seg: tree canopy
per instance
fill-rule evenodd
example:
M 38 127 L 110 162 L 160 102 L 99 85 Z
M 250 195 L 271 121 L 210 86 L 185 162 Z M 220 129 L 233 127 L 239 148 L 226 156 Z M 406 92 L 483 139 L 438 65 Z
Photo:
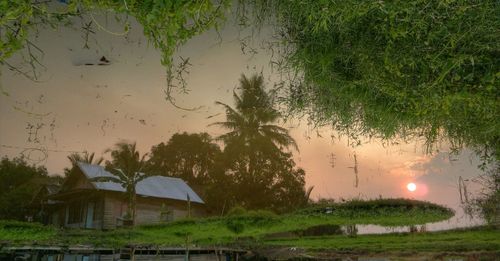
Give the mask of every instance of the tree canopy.
M 152 147 L 149 162 L 152 170 L 156 173 L 167 176 L 172 176 L 181 178 L 187 182 L 190 186 L 202 186 L 210 180 L 210 172 L 214 166 L 217 159 L 221 151 L 218 145 L 212 142 L 212 138 L 206 133 L 197 133 L 189 134 L 187 132 L 174 134 L 167 143 L 161 143 Z
M 303 200 L 306 193 L 304 188 L 305 182 L 304 178 L 305 173 L 301 168 L 296 168 L 291 153 L 286 153 L 285 149 L 291 147 L 297 148 L 294 139 L 289 135 L 288 130 L 275 124 L 280 118 L 279 112 L 275 109 L 273 97 L 264 89 L 263 75 L 254 75 L 249 78 L 242 74 L 240 80 L 239 93 L 234 93 L 235 108 L 223 103 L 218 102 L 226 111 L 226 121 L 212 124 L 224 128 L 229 131 L 217 138 L 225 143 L 223 159 L 226 164 L 226 175 L 232 176 L 234 193 L 232 198 L 236 203 L 250 209 L 262 209 L 266 208 L 281 211 L 289 210 L 308 202 Z
M 235 152 L 240 151 L 248 153 L 260 151 L 264 151 L 272 153 L 283 148 L 293 147 L 297 150 L 297 146 L 294 139 L 289 135 L 288 130 L 275 124 L 281 116 L 279 112 L 274 107 L 274 101 L 270 94 L 265 91 L 264 86 L 263 75 L 254 75 L 249 78 L 242 74 L 240 81 L 240 96 L 234 91 L 233 96 L 235 103 L 235 109 L 228 105 L 220 102 L 216 103 L 225 107 L 226 113 L 226 122 L 216 122 L 212 124 L 229 130 L 229 132 L 218 137 L 218 139 L 224 141 L 227 147 L 225 150 L 230 150 L 235 149 Z
M 34 197 L 42 185 L 51 183 L 52 182 L 57 182 L 57 178 L 50 178 L 47 173 L 47 170 L 43 167 L 30 165 L 22 158 L 17 158 L 9 159 L 5 157 L 1 159 L 0 166 L 0 219 L 11 219 L 24 220 L 28 217 L 32 217 L 38 213 L 33 213 L 38 210 L 33 208 L 33 204 Z
M 428 144 L 433 144 L 441 138 L 447 138 L 456 148 L 465 145 L 479 148 L 485 158 L 493 156 L 500 147 L 500 90 L 499 86 L 500 72 L 500 5 L 498 1 L 431 1 L 427 0 L 407 1 L 302 1 L 298 0 L 282 1 L 255 0 L 240 2 L 250 7 L 245 15 L 252 19 L 249 23 L 259 22 L 274 28 L 281 45 L 285 51 L 280 64 L 283 71 L 292 72 L 299 77 L 289 85 L 289 95 L 287 100 L 290 110 L 301 113 L 307 112 L 316 124 L 330 124 L 345 134 L 375 136 L 384 138 L 401 137 L 407 138 L 424 137 Z
M 274 27 L 280 48 L 279 66 L 282 71 L 297 76 L 287 82 L 288 92 L 285 100 L 291 112 L 309 115 L 315 124 L 329 124 L 342 133 L 355 137 L 362 135 L 386 138 L 423 138 L 431 145 L 443 138 L 448 139 L 455 148 L 470 146 L 477 149 L 485 160 L 497 159 L 500 142 L 500 122 L 497 117 L 500 113 L 499 85 L 500 71 L 500 3 L 495 0 L 476 1 L 468 0 L 435 1 L 427 0 L 405 1 L 358 1 L 354 0 L 314 1 L 290 0 L 285 1 L 254 0 L 238 2 L 236 17 L 242 25 Z M 88 21 L 101 30 L 107 30 L 95 20 L 93 14 L 100 11 L 134 17 L 144 28 L 144 33 L 154 46 L 162 52 L 162 62 L 167 68 L 168 79 L 172 79 L 172 57 L 177 47 L 196 35 L 220 25 L 231 2 L 227 0 L 216 2 L 208 0 L 198 1 L 147 1 L 77 0 L 64 4 L 49 5 L 46 1 L 8 1 L 0 2 L 0 63 L 9 65 L 5 59 L 23 48 L 33 51 L 37 46 L 28 39 L 38 26 L 45 25 L 57 26 L 65 24 L 76 16 Z M 29 55 L 31 66 L 39 62 L 34 56 Z M 125 33 L 128 29 L 128 22 L 124 21 Z

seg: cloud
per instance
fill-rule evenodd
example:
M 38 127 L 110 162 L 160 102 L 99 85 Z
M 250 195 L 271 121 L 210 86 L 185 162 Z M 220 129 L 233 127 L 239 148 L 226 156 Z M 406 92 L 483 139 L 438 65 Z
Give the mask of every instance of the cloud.
M 423 156 L 419 156 L 411 160 L 406 161 L 399 165 L 390 169 L 389 172 L 390 175 L 398 177 L 419 177 L 426 174 L 428 170 L 427 167 L 432 158 L 433 157 L 425 155 Z

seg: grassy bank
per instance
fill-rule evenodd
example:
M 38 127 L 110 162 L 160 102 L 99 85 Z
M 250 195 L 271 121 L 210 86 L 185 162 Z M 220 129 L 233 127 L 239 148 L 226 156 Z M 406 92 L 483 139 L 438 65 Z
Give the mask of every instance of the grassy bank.
M 355 237 L 337 236 L 310 237 L 291 239 L 279 239 L 267 240 L 263 243 L 268 246 L 282 247 L 284 246 L 301 248 L 306 249 L 312 252 L 326 252 L 330 251 L 352 253 L 406 252 L 421 251 L 431 252 L 435 251 L 448 252 L 481 251 L 500 251 L 500 231 L 484 227 L 479 228 L 420 233 L 400 233 L 373 235 L 363 235 Z
M 193 244 L 202 245 L 219 245 L 230 244 L 243 239 L 258 242 L 269 234 L 303 230 L 312 227 L 320 225 L 338 225 L 371 224 L 387 226 L 406 226 L 441 221 L 449 218 L 454 215 L 451 210 L 431 203 L 419 201 L 402 199 L 378 199 L 380 200 L 361 201 L 355 200 L 343 203 L 332 203 L 315 205 L 289 214 L 279 215 L 266 211 L 246 211 L 242 209 L 236 209 L 227 216 L 198 219 L 187 219 L 165 224 L 142 226 L 131 229 L 119 229 L 107 232 L 69 229 L 63 230 L 31 223 L 0 221 L 0 239 L 8 241 L 12 244 L 26 244 L 35 241 L 39 244 L 89 244 L 99 246 L 120 246 L 128 243 L 139 244 L 151 244 L 169 246 L 185 245 L 187 240 Z
M 237 210 L 224 217 L 214 217 L 202 219 L 186 219 L 170 223 L 136 227 L 132 229 L 119 229 L 111 231 L 68 229 L 63 230 L 38 224 L 13 221 L 0 221 L 0 240 L 9 245 L 23 245 L 30 244 L 67 246 L 81 244 L 102 247 L 118 247 L 128 244 L 167 246 L 183 246 L 187 244 L 201 246 L 217 246 L 274 247 L 291 246 L 314 250 L 354 251 L 419 250 L 471 250 L 478 249 L 483 250 L 500 249 L 500 235 L 498 231 L 488 229 L 414 234 L 366 235 L 353 238 L 343 235 L 320 237 L 308 237 L 306 231 L 319 226 L 327 226 L 328 229 L 339 230 L 341 225 L 370 224 L 389 226 L 406 226 L 429 223 L 448 219 L 454 214 L 451 210 L 431 203 L 411 200 L 392 199 L 390 200 L 355 201 L 339 204 L 327 204 L 315 205 L 290 214 L 278 215 L 265 211 L 251 211 Z M 285 235 L 289 238 L 278 238 Z

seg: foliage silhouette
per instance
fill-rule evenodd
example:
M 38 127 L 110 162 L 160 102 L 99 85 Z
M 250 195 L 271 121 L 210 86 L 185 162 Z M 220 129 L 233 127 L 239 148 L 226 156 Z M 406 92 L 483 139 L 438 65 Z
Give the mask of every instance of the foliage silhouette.
M 483 166 L 499 157 L 497 153 L 500 147 L 500 104 L 499 71 L 500 67 L 499 48 L 500 6 L 496 0 L 480 1 L 430 1 L 426 0 L 410 1 L 303 1 L 299 0 L 285 1 L 255 0 L 238 2 L 249 8 L 239 8 L 249 27 L 256 25 L 273 27 L 277 41 L 277 46 L 283 55 L 275 61 L 284 75 L 293 75 L 288 90 L 286 103 L 292 113 L 307 114 L 316 125 L 331 125 L 338 131 L 355 140 L 361 135 L 385 139 L 396 138 L 425 140 L 430 151 L 439 141 L 448 140 L 454 149 L 470 146 L 476 149 L 485 162 Z
M 226 121 L 211 124 L 226 129 L 230 131 L 216 138 L 224 142 L 224 160 L 227 164 L 225 172 L 233 178 L 235 187 L 233 197 L 237 204 L 249 209 L 262 209 L 269 208 L 279 211 L 290 210 L 290 206 L 294 204 L 298 207 L 303 202 L 297 198 L 304 199 L 304 170 L 296 169 L 291 154 L 282 150 L 291 147 L 297 149 L 297 145 L 286 129 L 275 124 L 281 116 L 273 106 L 274 102 L 272 95 L 265 91 L 262 75 L 254 75 L 248 78 L 242 74 L 240 81 L 240 94 L 233 93 L 235 108 L 220 102 L 216 102 L 226 109 Z
M 100 165 L 104 162 L 104 158 L 103 157 L 99 157 L 95 158 L 95 154 L 94 152 L 90 153 L 86 151 L 85 150 L 82 154 L 78 153 L 73 153 L 67 156 L 67 157 L 71 164 L 71 168 L 64 168 L 64 171 L 65 177 L 68 177 L 73 170 L 74 170 L 77 165 L 78 162 L 81 162 L 89 164 Z
M 185 133 L 177 133 L 172 136 L 167 143 L 161 143 L 152 147 L 149 161 L 151 168 L 155 173 L 167 176 L 172 176 L 181 178 L 191 186 L 201 187 L 209 181 L 209 172 L 214 166 L 217 158 L 221 151 L 218 145 L 212 142 L 212 138 L 207 133 L 191 134 Z
M 282 56 L 275 62 L 281 71 L 296 76 L 286 83 L 289 90 L 286 101 L 292 113 L 308 114 L 316 125 L 328 124 L 353 139 L 363 136 L 386 138 L 424 139 L 430 148 L 443 138 L 448 139 L 456 149 L 466 146 L 474 147 L 486 162 L 496 159 L 500 143 L 499 98 L 499 35 L 500 19 L 498 2 L 494 0 L 477 1 L 431 1 L 427 0 L 407 1 L 301 1 L 239 0 L 237 4 L 236 20 L 242 26 L 268 26 L 274 28 Z M 2 34 L 0 38 L 0 62 L 15 70 L 6 60 L 21 49 L 29 51 L 28 62 L 34 69 L 40 62 L 34 52 L 44 53 L 28 38 L 33 30 L 45 25 L 56 27 L 70 22 L 76 17 L 81 17 L 85 24 L 115 35 L 126 36 L 129 26 L 128 20 L 122 21 L 126 32 L 122 34 L 111 32 L 98 23 L 92 14 L 100 10 L 107 10 L 134 17 L 144 28 L 145 35 L 162 54 L 162 62 L 167 68 L 168 79 L 175 79 L 172 67 L 175 49 L 196 35 L 221 24 L 232 1 L 224 0 L 217 3 L 210 1 L 146 1 L 76 0 L 56 10 L 50 8 L 48 2 L 8 1 L 0 4 L 0 26 Z M 170 82 L 166 97 L 171 100 L 170 89 L 175 85 Z M 188 63 L 183 59 L 180 68 Z M 178 77 L 183 86 L 183 77 Z M 24 71 L 16 70 L 25 75 Z
M 114 177 L 103 177 L 95 178 L 94 181 L 104 182 L 109 181 L 118 183 L 125 189 L 128 200 L 128 214 L 135 225 L 137 195 L 136 194 L 136 184 L 149 176 L 147 170 L 147 162 L 146 158 L 148 154 L 143 154 L 142 157 L 136 147 L 136 143 L 128 143 L 123 141 L 115 144 L 115 148 L 106 150 L 111 154 L 112 161 L 106 161 L 106 170 L 114 174 Z
M 10 159 L 3 157 L 0 163 L 0 219 L 12 219 L 25 221 L 29 217 L 37 216 L 39 210 L 33 207 L 40 199 L 34 198 L 37 193 L 42 186 L 47 184 L 60 183 L 59 179 L 55 177 L 49 177 L 45 167 L 30 165 L 22 158 L 16 158 Z

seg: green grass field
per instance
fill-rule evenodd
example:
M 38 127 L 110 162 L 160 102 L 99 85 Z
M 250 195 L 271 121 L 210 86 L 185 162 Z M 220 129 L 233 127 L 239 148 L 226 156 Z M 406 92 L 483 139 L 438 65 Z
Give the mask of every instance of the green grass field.
M 102 247 L 118 247 L 128 244 L 136 244 L 166 246 L 186 246 L 186 244 L 200 246 L 234 246 L 251 247 L 274 246 L 278 247 L 290 246 L 313 250 L 328 249 L 338 251 L 362 251 L 443 250 L 489 250 L 500 249 L 500 231 L 489 229 L 462 230 L 443 232 L 408 234 L 366 235 L 351 237 L 340 235 L 317 237 L 302 236 L 299 232 L 312 227 L 323 225 L 333 226 L 371 224 L 387 226 L 406 226 L 440 221 L 453 217 L 453 212 L 446 208 L 426 202 L 396 199 L 392 200 L 352 201 L 341 204 L 318 205 L 289 214 L 277 215 L 267 211 L 234 211 L 227 216 L 198 219 L 187 219 L 169 223 L 135 227 L 135 228 L 104 231 L 69 229 L 62 230 L 34 223 L 27 223 L 15 221 L 0 221 L 0 240 L 9 245 L 72 245 L 81 244 Z M 280 234 L 293 234 L 292 238 L 279 238 Z

